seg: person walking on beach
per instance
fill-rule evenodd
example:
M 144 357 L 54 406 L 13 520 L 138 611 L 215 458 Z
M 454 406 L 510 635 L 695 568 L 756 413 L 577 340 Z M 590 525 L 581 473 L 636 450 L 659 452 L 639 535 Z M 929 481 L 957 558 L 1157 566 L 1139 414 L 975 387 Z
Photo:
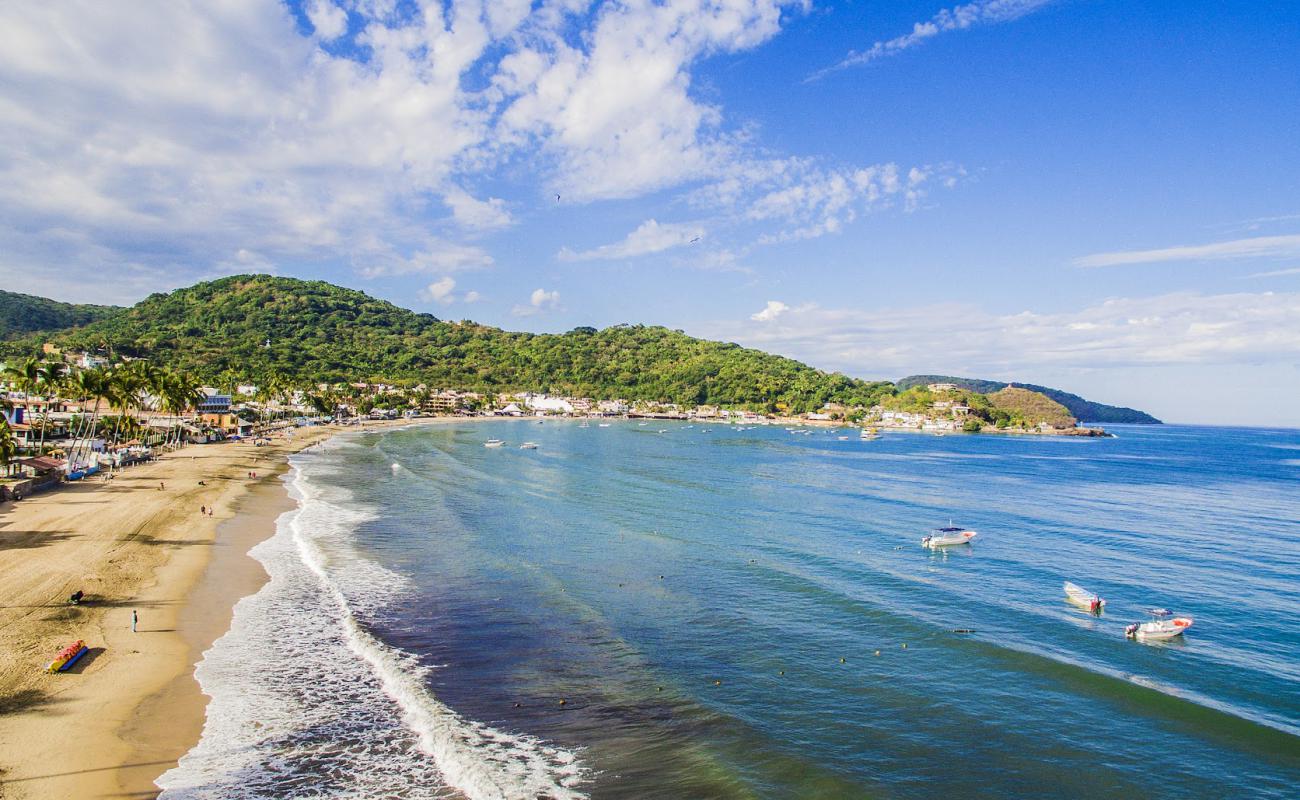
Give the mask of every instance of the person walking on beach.
M 200 511 L 201 515 L 202 516 L 206 516 L 207 510 L 206 511 L 206 506 L 201 505 Z
M 133 634 L 137 632 L 138 619 L 138 615 L 137 611 L 133 609 L 132 612 L 132 622 L 131 626 Z

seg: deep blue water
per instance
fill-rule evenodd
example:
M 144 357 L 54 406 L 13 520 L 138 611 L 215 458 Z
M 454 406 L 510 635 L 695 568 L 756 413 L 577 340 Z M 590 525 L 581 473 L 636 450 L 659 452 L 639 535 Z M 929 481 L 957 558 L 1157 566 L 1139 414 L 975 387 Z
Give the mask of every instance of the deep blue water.
M 875 441 L 837 440 L 843 429 L 792 435 L 784 429 L 621 422 L 605 427 L 523 420 L 424 427 L 361 434 L 298 457 L 305 507 L 340 508 L 317 523 L 298 522 L 300 539 L 329 528 L 322 552 L 347 552 L 320 567 L 314 579 L 339 585 L 339 607 L 389 654 L 423 700 L 394 689 L 391 675 L 377 683 L 397 729 L 417 732 L 408 747 L 434 771 L 408 796 L 784 797 L 1294 797 L 1300 770 L 1300 431 L 1117 425 L 1114 439 L 896 434 Z M 1124 639 L 1123 628 L 1157 605 L 1196 618 L 1183 641 L 1153 645 Z M 975 544 L 936 553 L 919 547 L 922 534 L 950 520 L 980 531 Z M 1108 599 L 1105 614 L 1096 618 L 1063 602 L 1062 581 L 1079 583 Z M 338 720 L 346 731 L 350 703 L 382 716 L 382 702 L 339 692 Z M 517 758 L 529 768 L 494 778 L 465 769 L 479 754 L 492 770 Z M 363 786 L 359 767 L 324 784 L 342 796 Z M 281 739 L 250 744 L 293 763 L 301 752 Z M 349 580 L 359 561 L 379 569 L 375 585 Z M 481 446 L 490 435 L 508 441 L 500 450 Z M 299 772 L 320 775 L 317 753 Z M 411 708 L 435 708 L 427 726 Z

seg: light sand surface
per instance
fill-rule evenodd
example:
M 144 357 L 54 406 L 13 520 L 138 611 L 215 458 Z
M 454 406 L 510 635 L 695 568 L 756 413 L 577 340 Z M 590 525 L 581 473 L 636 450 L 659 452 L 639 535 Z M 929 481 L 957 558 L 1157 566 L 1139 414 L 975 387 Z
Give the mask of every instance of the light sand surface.
M 153 797 L 158 793 L 153 781 L 197 741 L 207 703 L 193 678 L 193 667 L 207 647 L 228 628 L 234 602 L 257 589 L 265 578 L 260 565 L 245 555 L 249 547 L 273 534 L 275 517 L 292 506 L 277 476 L 286 469 L 287 455 L 339 432 L 339 427 L 297 428 L 292 438 L 257 448 L 246 442 L 187 447 L 151 463 L 122 470 L 109 484 L 91 480 L 0 506 L 0 798 Z M 47 674 L 42 669 L 61 647 L 83 638 L 91 651 L 68 673 Z M 65 599 L 80 588 L 90 602 L 70 607 Z M 131 632 L 131 611 L 139 612 L 138 633 Z M 216 507 L 214 517 L 201 516 L 200 506 Z

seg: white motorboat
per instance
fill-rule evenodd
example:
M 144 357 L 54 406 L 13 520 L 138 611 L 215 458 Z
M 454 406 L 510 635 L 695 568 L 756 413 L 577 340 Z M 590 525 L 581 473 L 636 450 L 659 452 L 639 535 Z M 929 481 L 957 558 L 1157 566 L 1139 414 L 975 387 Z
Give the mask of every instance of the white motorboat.
M 493 448 L 498 448 L 504 446 L 504 441 L 502 440 L 493 438 L 488 440 L 484 443 L 484 447 Z
M 1100 614 L 1105 607 L 1106 601 L 1098 595 L 1094 594 L 1067 580 L 1064 584 L 1064 591 L 1068 601 L 1095 614 Z
M 879 434 L 877 430 L 873 428 L 863 428 L 860 434 L 860 439 L 865 440 L 873 440 L 879 438 Z
M 935 529 L 932 533 L 921 540 L 922 546 L 932 549 L 969 543 L 978 535 L 975 531 L 952 525 Z
M 537 444 L 533 442 L 525 442 L 520 445 L 520 449 L 534 450 L 538 448 Z
M 1152 621 L 1131 624 L 1125 628 L 1125 636 L 1140 640 L 1167 640 L 1181 635 L 1193 625 L 1193 619 L 1189 617 L 1176 617 L 1169 611 L 1165 609 L 1153 609 L 1148 612 L 1152 617 Z
M 610 427 L 610 423 L 600 423 L 599 422 L 598 427 L 602 428 L 606 428 Z

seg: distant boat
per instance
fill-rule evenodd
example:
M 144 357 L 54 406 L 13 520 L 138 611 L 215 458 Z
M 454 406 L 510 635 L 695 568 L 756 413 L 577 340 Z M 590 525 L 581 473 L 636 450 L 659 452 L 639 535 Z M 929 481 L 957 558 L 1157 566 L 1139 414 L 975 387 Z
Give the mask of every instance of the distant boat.
M 538 448 L 537 444 L 533 442 L 525 442 L 520 445 L 520 449 L 534 450 Z
M 1100 614 L 1107 602 L 1098 595 L 1094 594 L 1067 580 L 1064 584 L 1064 590 L 1068 601 L 1095 614 Z
M 606 428 L 610 427 L 610 423 L 600 423 L 599 422 L 598 427 L 602 428 Z
M 1189 617 L 1173 617 L 1172 612 L 1165 609 L 1152 609 L 1148 613 L 1152 616 L 1152 620 L 1144 623 L 1136 623 L 1126 627 L 1125 634 L 1128 638 L 1158 640 L 1167 640 L 1183 634 L 1185 630 L 1193 625 L 1193 619 Z
M 588 422 L 584 421 L 580 424 L 579 428 L 589 428 L 590 426 Z
M 877 430 L 873 428 L 863 428 L 860 434 L 860 439 L 865 440 L 873 440 L 879 438 L 879 434 Z
M 505 442 L 503 440 L 494 438 L 488 440 L 484 443 L 484 447 L 493 448 L 498 448 L 503 446 Z
M 965 529 L 961 527 L 951 526 L 937 528 L 932 533 L 921 540 L 922 546 L 930 549 L 965 544 L 969 544 L 978 534 L 974 531 Z
M 839 436 L 836 438 L 840 441 L 845 441 L 849 440 L 850 436 Z

